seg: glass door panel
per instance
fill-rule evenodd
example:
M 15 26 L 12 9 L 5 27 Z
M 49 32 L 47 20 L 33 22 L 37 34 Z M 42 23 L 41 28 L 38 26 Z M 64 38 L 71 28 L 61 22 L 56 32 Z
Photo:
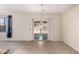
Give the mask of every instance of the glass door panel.
M 47 30 L 48 26 L 47 21 L 34 21 L 34 39 L 37 40 L 47 40 L 48 38 L 48 28 Z

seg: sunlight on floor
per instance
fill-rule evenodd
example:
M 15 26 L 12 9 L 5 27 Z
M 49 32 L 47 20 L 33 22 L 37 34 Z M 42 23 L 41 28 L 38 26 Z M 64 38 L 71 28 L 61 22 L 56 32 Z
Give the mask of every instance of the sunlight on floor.
M 40 47 L 42 47 L 44 43 L 43 41 L 38 41 L 39 48 Z

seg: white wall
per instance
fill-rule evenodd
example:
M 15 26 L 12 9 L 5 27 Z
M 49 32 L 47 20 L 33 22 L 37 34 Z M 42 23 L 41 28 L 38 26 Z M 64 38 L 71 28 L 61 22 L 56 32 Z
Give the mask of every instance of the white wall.
M 46 19 L 50 18 L 51 20 L 51 40 L 55 41 L 59 41 L 61 38 L 61 37 L 60 33 L 61 35 L 60 30 L 60 21 L 61 17 L 60 19 L 60 14 L 47 14 L 43 15 L 39 14 L 36 14 L 32 13 L 34 14 L 21 13 L 10 13 L 12 14 L 13 16 L 13 38 L 8 40 L 32 40 L 30 34 L 30 32 L 33 32 L 28 30 L 30 29 L 29 28 L 33 29 L 32 28 L 32 19 L 35 18 L 48 18 Z M 9 13 L 0 13 L 2 15 L 4 15 L 11 14 Z M 9 39 L 2 37 L 7 40 Z M 2 40 L 3 40 L 3 39 L 2 38 Z
M 66 10 L 62 15 L 62 33 L 63 41 L 75 49 L 79 51 L 79 5 L 73 5 L 70 9 Z

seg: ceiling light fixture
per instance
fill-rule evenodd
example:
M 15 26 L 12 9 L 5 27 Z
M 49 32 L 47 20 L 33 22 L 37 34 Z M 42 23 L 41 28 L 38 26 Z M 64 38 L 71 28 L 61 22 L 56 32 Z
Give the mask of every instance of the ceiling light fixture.
M 45 4 L 40 4 L 41 8 L 41 12 L 44 13 L 45 12 L 44 5 Z

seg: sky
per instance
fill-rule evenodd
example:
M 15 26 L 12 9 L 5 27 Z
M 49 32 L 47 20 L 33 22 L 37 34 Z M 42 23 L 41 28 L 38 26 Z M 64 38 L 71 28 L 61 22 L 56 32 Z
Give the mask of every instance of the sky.
M 0 25 L 4 25 L 4 18 L 0 18 Z

